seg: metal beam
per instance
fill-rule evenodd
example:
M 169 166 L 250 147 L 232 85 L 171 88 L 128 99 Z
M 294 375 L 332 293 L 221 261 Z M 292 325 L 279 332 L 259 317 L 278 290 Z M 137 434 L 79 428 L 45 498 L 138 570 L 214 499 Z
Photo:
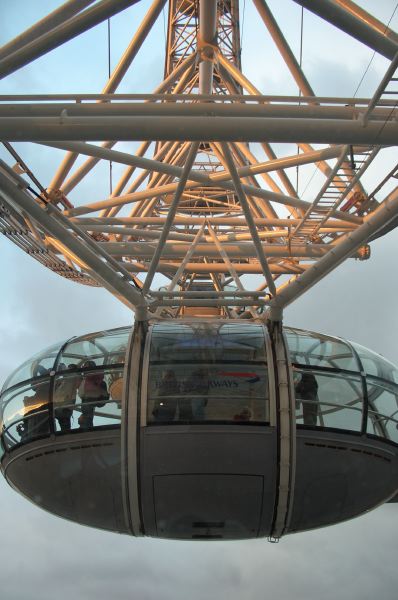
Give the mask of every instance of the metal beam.
M 141 47 L 162 9 L 166 0 L 155 0 L 148 11 L 131 41 L 118 63 L 103 90 L 102 93 L 106 95 L 112 94 L 117 88 Z M 51 189 L 58 189 L 64 180 L 76 160 L 76 156 L 72 153 L 68 153 L 64 158 L 54 178 L 49 187 Z M 97 161 L 90 160 L 80 167 L 74 177 L 75 186 L 95 165 Z M 69 189 L 64 188 L 63 193 L 67 194 L 73 187 L 72 181 L 68 181 Z M 105 142 L 105 147 L 112 147 L 115 142 Z
M 69 0 L 25 31 L 0 48 L 0 60 L 10 55 L 32 41 L 40 37 L 62 23 L 94 2 L 96 0 Z
M 359 6 L 354 2 L 350 0 L 335 0 L 342 8 L 351 13 L 355 16 L 359 18 L 364 22 L 369 24 L 372 28 L 379 32 L 382 36 L 386 36 L 398 45 L 398 34 L 387 26 L 386 24 L 382 22 L 377 19 L 372 15 Z
M 250 94 L 251 95 L 237 93 L 204 95 L 188 93 L 176 93 L 172 95 L 159 93 L 150 93 L 84 94 L 0 94 L 0 102 L 73 102 L 77 103 L 98 101 L 99 102 L 131 101 L 135 102 L 140 101 L 159 102 L 166 101 L 170 103 L 201 102 L 228 103 L 235 101 L 241 103 L 264 103 L 311 104 L 327 104 L 345 106 L 365 106 L 369 104 L 370 98 L 331 96 L 278 95 Z M 395 102 L 391 100 L 383 99 L 382 106 L 394 106 Z M 192 57 L 196 57 L 196 53 L 193 53 Z
M 268 244 L 261 244 L 261 250 L 263 254 L 269 257 L 301 257 L 317 259 L 321 257 L 331 249 L 335 247 L 335 244 L 281 244 L 272 243 Z M 112 242 L 98 242 L 99 245 L 107 249 L 107 252 L 115 256 L 128 256 L 140 258 L 151 259 L 158 245 L 154 242 Z M 258 250 L 252 242 L 233 242 L 223 244 L 223 248 L 227 254 L 235 259 L 239 259 L 256 258 Z M 184 257 L 190 248 L 190 244 L 175 242 L 170 242 L 165 244 L 162 254 L 163 258 L 174 258 L 178 259 Z M 215 245 L 201 243 L 195 248 L 199 256 L 205 256 L 209 258 L 220 258 L 219 250 Z
M 256 228 L 251 210 L 240 181 L 238 173 L 231 153 L 228 145 L 224 143 L 221 146 L 225 161 L 232 178 L 239 201 L 242 208 L 251 235 L 258 259 L 260 263 L 271 294 L 274 295 L 276 291 L 275 285 L 272 277 L 264 250 Z
M 302 6 L 351 36 L 387 58 L 392 59 L 398 50 L 398 46 L 395 39 L 381 33 L 375 26 L 370 23 L 360 14 L 355 15 L 338 3 L 331 0 L 318 0 L 315 2 L 312 0 L 293 0 L 298 4 Z
M 193 143 L 191 147 L 179 182 L 172 202 L 169 208 L 167 218 L 158 243 L 152 258 L 151 262 L 143 288 L 143 292 L 144 294 L 149 291 L 158 263 L 166 242 L 171 227 L 173 223 L 176 212 L 187 181 L 197 154 L 199 143 Z
M 112 117 L 182 117 L 225 117 L 246 118 L 250 117 L 285 118 L 294 118 L 356 120 L 361 116 L 365 107 L 330 105 L 322 105 L 259 103 L 243 103 L 229 104 L 220 102 L 210 103 L 193 101 L 180 103 L 166 101 L 162 102 L 66 103 L 8 103 L 0 104 L 0 117 L 14 118 L 19 117 L 43 118 L 54 117 L 61 121 L 73 117 L 87 118 Z M 391 115 L 391 105 L 378 107 L 372 114 L 372 120 L 384 121 Z
M 154 116 L 136 117 L 70 117 L 66 115 L 60 117 L 41 117 L 0 118 L 0 141 L 30 141 L 85 140 L 100 141 L 106 139 L 117 139 L 121 141 L 141 141 L 146 140 L 169 141 L 229 141 L 294 143 L 300 138 L 301 143 L 381 145 L 394 145 L 398 137 L 398 123 L 394 121 L 380 122 L 371 120 L 364 128 L 360 121 L 333 119 L 238 117 L 158 117 Z
M 185 270 L 187 266 L 189 261 L 195 252 L 198 244 L 202 237 L 204 229 L 204 224 L 198 231 L 192 244 L 189 248 L 185 256 L 181 262 L 178 266 L 177 270 L 172 280 L 167 289 L 169 291 L 173 290 L 178 281 Z
M 228 266 L 224 262 L 220 263 L 210 262 L 209 261 L 201 263 L 195 262 L 178 262 L 174 263 L 169 261 L 166 262 L 162 260 L 159 264 L 158 271 L 164 274 L 175 274 L 173 281 L 177 282 L 180 278 L 182 273 L 195 274 L 229 274 Z M 283 263 L 282 265 L 276 264 L 271 264 L 270 267 L 271 272 L 277 275 L 288 274 L 293 274 L 298 275 L 305 271 L 310 265 L 304 264 L 299 265 L 292 263 Z M 242 263 L 234 263 L 234 268 L 237 273 L 243 274 L 264 274 L 260 264 L 244 262 Z M 124 268 L 133 273 L 142 273 L 148 271 L 148 264 L 133 262 L 123 262 Z
M 178 184 L 172 183 L 155 188 L 111 198 L 72 209 L 68 212 L 68 216 L 73 216 L 97 211 L 160 196 L 174 192 Z M 243 167 L 238 169 L 239 175 L 255 174 L 281 168 L 311 163 L 315 160 L 334 158 L 341 152 L 341 145 L 326 149 L 277 159 L 251 167 Z M 243 185 L 243 189 L 247 194 L 302 209 L 307 210 L 310 204 L 297 198 L 275 193 L 249 185 Z M 233 182 L 224 181 L 231 176 L 225 172 L 208 175 L 194 171 L 190 176 L 194 181 L 187 181 L 186 189 L 208 185 L 216 185 L 225 189 L 234 190 Z M 336 210 L 335 216 L 341 219 L 357 223 L 359 218 Z M 56 147 L 75 147 L 73 142 L 57 145 L 51 142 L 43 142 L 47 145 L 52 145 Z M 104 151 L 95 146 L 90 146 L 87 151 L 96 153 Z M 130 163 L 138 164 L 135 157 L 127 156 L 126 160 Z M 109 160 L 112 155 L 119 163 L 121 153 L 111 155 L 107 154 Z M 181 171 L 176 170 L 174 176 L 181 176 Z M 155 164 L 146 162 L 146 166 Z M 179 167 L 171 167 L 175 169 Z
M 183 298 L 187 297 L 196 298 L 207 298 L 218 297 L 222 298 L 227 297 L 227 298 L 238 297 L 263 297 L 267 295 L 262 291 L 248 291 L 241 289 L 230 291 L 195 291 L 187 290 L 189 291 L 177 290 L 171 291 L 163 290 L 151 291 L 150 295 L 154 298 L 165 298 L 169 297 L 174 298 Z
M 217 0 L 200 0 L 199 5 L 199 34 L 198 45 L 201 61 L 199 65 L 199 93 L 204 94 L 211 94 L 213 87 L 214 51 L 214 47 L 217 41 Z
M 272 38 L 297 84 L 303 95 L 315 96 L 314 92 L 304 74 L 301 68 L 289 46 L 283 34 L 271 12 L 264 0 L 253 0 L 255 6 L 260 16 L 271 34 Z
M 122 11 L 126 8 L 138 2 L 140 0 L 101 0 L 101 1 L 72 18 L 34 40 L 0 61 L 0 80 L 8 75 L 80 34 L 90 29 L 96 25 Z
M 165 91 L 182 75 L 190 69 L 195 60 L 196 55 L 194 52 L 178 65 L 175 69 L 155 90 L 154 97 Z M 99 160 L 98 158 L 90 157 L 62 186 L 63 193 L 67 194 L 92 170 Z M 60 187 L 76 159 L 78 155 L 77 153 L 69 152 L 65 157 L 57 173 L 49 187 L 56 189 Z M 138 50 L 137 44 L 142 44 L 144 38 L 140 36 L 134 38 L 125 54 L 116 68 L 115 72 L 122 69 L 122 64 L 125 64 L 125 58 L 126 54 L 133 58 L 136 54 Z M 102 148 L 109 149 L 115 145 L 116 141 L 107 141 L 102 144 Z M 140 30 L 146 30 L 145 19 L 141 25 Z M 112 95 L 104 94 L 104 97 L 113 97 Z M 152 14 L 150 19 L 154 19 L 154 14 Z
M 70 150 L 74 152 L 122 164 L 166 174 L 172 177 L 180 177 L 183 168 L 160 160 L 144 158 L 138 151 L 135 155 L 113 150 L 83 142 L 64 141 L 56 142 L 46 140 L 38 143 L 51 147 Z M 244 177 L 266 173 L 281 169 L 315 162 L 320 160 L 331 159 L 338 157 L 342 149 L 340 145 L 329 148 L 292 155 L 237 168 L 240 177 Z M 204 185 L 213 185 L 230 179 L 230 175 L 227 171 L 208 174 L 196 170 L 191 173 L 190 179 Z M 282 197 L 286 196 L 276 191 Z
M 383 78 L 375 92 L 373 97 L 368 106 L 364 114 L 360 116 L 361 121 L 364 127 L 366 126 L 369 120 L 369 117 L 374 115 L 377 109 L 375 108 L 379 101 L 386 88 L 391 81 L 397 82 L 398 78 L 393 79 L 396 72 L 398 68 L 398 45 L 397 48 L 397 52 L 394 58 L 388 68 Z M 389 117 L 392 117 L 392 113 L 396 110 L 397 106 L 397 102 L 396 100 L 393 112 L 390 108 L 390 113 Z M 398 90 L 395 90 L 394 95 L 395 100 L 398 94 Z
M 268 301 L 260 298 L 246 299 L 221 299 L 196 299 L 198 300 L 190 299 L 158 299 L 150 303 L 150 308 L 165 306 L 180 306 L 203 307 L 217 307 L 238 306 L 242 307 L 249 306 L 264 306 L 268 304 Z
M 129 225 L 133 226 L 142 225 L 163 225 L 166 221 L 166 217 L 74 217 L 69 220 L 77 223 L 80 227 L 89 229 L 92 226 L 124 226 Z M 207 222 L 213 225 L 221 226 L 242 227 L 245 225 L 243 217 L 215 217 L 209 216 L 205 218 L 201 217 L 193 217 L 177 215 L 175 218 L 175 225 L 188 225 L 192 227 L 199 227 Z M 275 227 L 276 226 L 289 228 L 299 224 L 302 219 L 294 218 L 254 218 L 254 221 L 257 226 Z M 351 229 L 356 228 L 357 224 L 352 223 L 340 220 L 330 217 L 327 223 L 327 228 L 332 230 Z M 358 224 L 362 223 L 362 219 L 358 219 Z
M 314 265 L 307 270 L 304 274 L 295 279 L 290 281 L 279 289 L 277 295 L 270 303 L 270 318 L 279 320 L 279 312 L 299 297 L 339 265 L 362 245 L 380 229 L 396 218 L 398 214 L 398 187 L 396 187 L 386 200 L 375 211 L 365 218 L 364 223 L 356 230 L 345 235 L 342 240 L 331 248 L 328 253 Z
M 105 287 L 131 308 L 141 313 L 144 309 L 144 303 L 142 295 L 131 286 L 120 272 L 115 271 L 113 259 L 109 265 L 100 258 L 96 252 L 67 230 L 64 223 L 58 223 L 59 219 L 67 221 L 57 209 L 48 203 L 44 209 L 22 189 L 16 186 L 4 173 L 0 171 L 0 190 L 12 205 L 25 212 L 45 230 L 49 235 L 57 240 L 77 258 L 77 262 L 84 263 L 90 270 L 92 275 Z

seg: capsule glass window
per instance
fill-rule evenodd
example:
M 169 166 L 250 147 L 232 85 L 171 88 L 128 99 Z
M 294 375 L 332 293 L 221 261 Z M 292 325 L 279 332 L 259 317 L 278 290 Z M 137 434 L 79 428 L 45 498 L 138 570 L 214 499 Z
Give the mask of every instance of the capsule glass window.
M 193 324 L 176 324 L 172 326 L 160 325 L 153 327 L 151 350 L 151 362 L 168 360 L 172 359 L 175 362 L 182 362 L 190 360 L 212 362 L 256 361 L 265 361 L 266 357 L 265 349 L 264 334 L 261 326 L 246 325 L 240 326 L 235 324 L 221 323 L 202 323 Z
M 363 391 L 361 378 L 345 374 L 340 374 L 327 372 L 302 370 L 296 368 L 293 375 L 296 401 L 296 424 L 305 426 L 341 429 L 359 432 L 361 429 L 363 409 Z
M 35 378 L 43 377 L 49 374 L 54 367 L 54 364 L 62 344 L 58 343 L 51 346 L 45 350 L 35 355 L 25 362 L 9 376 L 4 385 L 2 391 L 4 391 L 19 383 Z
M 197 325 L 157 326 L 153 327 L 151 343 L 147 401 L 147 422 L 155 424 L 164 423 L 198 423 L 208 421 L 243 423 L 263 423 L 269 420 L 268 380 L 264 331 L 261 326 L 239 326 L 202 323 Z
M 378 379 L 368 376 L 366 379 L 368 399 L 368 412 L 367 433 L 390 440 L 398 444 L 398 386 L 391 383 L 382 382 Z
M 296 364 L 346 370 L 358 372 L 360 370 L 358 362 L 349 345 L 341 340 L 320 334 L 306 331 L 286 328 L 285 333 L 291 357 L 291 361 Z
M 398 384 L 398 368 L 390 362 L 380 355 L 358 344 L 352 344 L 358 353 L 364 370 L 367 375 L 374 376 Z
M 121 420 L 121 408 L 123 384 L 123 369 L 112 369 L 107 371 L 100 370 L 80 372 L 76 371 L 56 376 L 54 385 L 53 402 L 54 427 L 56 432 L 66 433 L 72 430 L 86 430 L 99 427 L 120 426 Z
M 7 448 L 11 448 L 20 443 L 26 443 L 38 437 L 49 435 L 49 412 L 50 390 L 51 383 L 49 379 L 33 382 L 28 385 L 24 385 L 6 392 L 2 397 L 2 430 L 3 440 Z
M 94 367 L 115 365 L 124 363 L 128 340 L 130 332 L 130 328 L 119 329 L 91 334 L 77 338 L 68 343 L 63 350 L 58 362 L 57 371 L 62 371 L 73 368 L 94 368 Z

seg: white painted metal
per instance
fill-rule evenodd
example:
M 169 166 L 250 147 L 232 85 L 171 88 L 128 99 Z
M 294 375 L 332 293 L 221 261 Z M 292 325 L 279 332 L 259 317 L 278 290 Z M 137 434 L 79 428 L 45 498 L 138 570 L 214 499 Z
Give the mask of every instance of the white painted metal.
M 289 352 L 280 322 L 271 324 L 269 330 L 273 342 L 275 361 L 274 371 L 276 382 L 276 407 L 277 419 L 279 467 L 275 515 L 271 538 L 277 541 L 288 527 L 294 493 L 296 454 L 296 445 L 295 400 L 293 384 L 291 374 Z
M 165 0 L 154 0 L 140 24 L 133 23 L 131 40 L 100 94 L 31 94 L 28 88 L 21 97 L 11 93 L 0 97 L 0 138 L 5 141 L 39 142 L 67 153 L 59 168 L 47 182 L 26 167 L 23 177 L 14 176 L 13 163 L 2 169 L 0 180 L 0 228 L 10 239 L 57 272 L 80 282 L 105 286 L 135 310 L 137 318 L 180 316 L 177 306 L 225 306 L 224 317 L 264 317 L 262 304 L 270 304 L 272 320 L 281 318 L 282 309 L 347 257 L 368 258 L 368 240 L 395 220 L 395 195 L 380 201 L 392 167 L 373 175 L 378 197 L 368 196 L 361 181 L 365 170 L 371 170 L 377 153 L 397 142 L 396 96 L 387 87 L 396 80 L 398 35 L 349 0 L 298 1 L 323 18 L 333 35 L 333 25 L 392 60 L 373 98 L 317 97 L 309 80 L 283 33 L 283 23 L 277 21 L 264 0 L 253 0 L 257 12 L 300 91 L 299 96 L 263 95 L 241 66 L 240 53 L 239 3 L 235 0 L 170 0 L 164 78 L 151 94 L 140 93 L 139 86 L 123 94 L 114 93 L 134 68 L 134 61 L 165 5 Z M 0 58 L 0 74 L 6 75 L 130 5 L 135 1 L 103 0 L 88 8 L 89 0 L 71 0 L 5 46 Z M 86 179 L 108 161 L 125 167 L 111 191 L 87 192 Z M 303 198 L 296 189 L 291 167 L 314 165 L 322 175 L 310 197 Z M 171 280 L 165 293 L 157 295 L 158 273 Z M 300 152 L 278 148 L 278 157 L 273 141 L 298 144 Z M 245 275 L 257 275 L 254 286 L 262 295 L 248 291 Z M 209 291 L 196 297 L 190 288 L 200 281 Z M 133 152 L 118 142 L 137 140 L 141 145 Z M 227 282 L 234 282 L 238 292 L 227 292 Z M 76 169 L 75 162 L 81 154 L 87 158 Z M 315 150 L 309 143 L 332 144 Z M 15 162 L 15 150 L 8 146 Z
M 36 23 L 22 34 L 0 48 L 0 60 L 5 57 L 10 55 L 33 40 L 48 32 L 55 27 L 79 12 L 94 2 L 94 0 L 69 0 L 51 13 Z
M 359 41 L 367 45 L 387 58 L 392 59 L 397 51 L 397 43 L 395 39 L 381 32 L 375 27 L 374 23 L 369 23 L 364 13 L 359 12 L 355 13 L 351 12 L 344 7 L 344 3 L 339 3 L 332 0 L 318 0 L 314 2 L 311 0 L 293 0 L 344 31 Z
M 27 44 L 4 58 L 0 62 L 0 78 L 7 76 L 23 66 L 38 58 L 62 44 L 123 10 L 127 7 L 135 3 L 140 0 L 102 0 L 92 7 L 71 18 Z

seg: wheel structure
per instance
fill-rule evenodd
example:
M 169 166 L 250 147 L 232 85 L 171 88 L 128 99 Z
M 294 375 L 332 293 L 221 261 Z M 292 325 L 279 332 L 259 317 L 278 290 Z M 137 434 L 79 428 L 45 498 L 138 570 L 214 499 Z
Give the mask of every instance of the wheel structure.
M 182 317 L 192 314 L 217 314 L 224 318 L 281 318 L 283 309 L 348 257 L 363 260 L 370 256 L 369 242 L 396 226 L 398 200 L 395 179 L 397 166 L 384 158 L 398 140 L 397 109 L 398 34 L 349 0 L 289 3 L 296 8 L 297 28 L 304 15 L 311 15 L 333 36 L 336 32 L 357 45 L 364 44 L 386 59 L 387 68 L 372 98 L 318 97 L 283 32 L 286 23 L 277 21 L 265 0 L 252 0 L 259 31 L 268 42 L 267 52 L 249 60 L 246 66 L 263 72 L 264 87 L 254 85 L 242 66 L 241 38 L 249 40 L 251 32 L 241 27 L 243 7 L 235 0 L 154 0 L 137 26 L 135 1 L 104 0 L 97 2 L 70 0 L 1 48 L 0 73 L 5 91 L 15 71 L 27 72 L 31 63 L 63 46 L 67 56 L 68 42 L 108 19 L 108 36 L 103 36 L 103 46 L 109 50 L 118 33 L 110 27 L 111 21 L 131 27 L 131 39 L 100 93 L 30 94 L 27 85 L 22 96 L 10 93 L 0 96 L 0 137 L 4 145 L 0 174 L 1 204 L 0 226 L 3 234 L 50 269 L 78 283 L 105 287 L 135 311 L 137 319 Z M 138 54 L 153 49 L 144 43 L 162 17 L 167 28 L 164 77 L 151 93 L 142 93 L 138 84 L 130 84 Z M 264 95 L 270 63 L 281 58 L 298 94 Z M 43 168 L 32 170 L 26 155 L 42 151 L 43 146 L 66 152 L 54 174 Z M 315 184 L 307 193 L 297 185 L 296 172 L 312 167 Z M 87 193 L 87 183 L 97 179 L 103 182 L 96 199 Z M 110 190 L 104 175 L 110 164 L 115 172 Z

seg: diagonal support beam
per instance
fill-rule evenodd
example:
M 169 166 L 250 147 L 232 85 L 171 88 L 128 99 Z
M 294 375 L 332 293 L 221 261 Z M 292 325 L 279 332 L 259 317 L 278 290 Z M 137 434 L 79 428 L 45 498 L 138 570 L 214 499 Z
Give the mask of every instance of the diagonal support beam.
M 141 47 L 153 25 L 157 19 L 164 5 L 166 0 L 155 0 L 148 11 L 131 41 L 115 68 L 112 74 L 102 92 L 104 94 L 114 93 L 116 90 Z M 54 178 L 49 187 L 51 189 L 58 189 L 61 185 L 72 167 L 77 157 L 74 153 L 68 153 L 64 158 Z M 81 166 L 75 174 L 73 181 L 68 181 L 66 187 L 62 190 L 65 195 L 93 168 L 98 161 L 91 159 Z M 115 142 L 105 142 L 104 147 L 111 148 Z
M 56 208 L 48 203 L 44 209 L 22 189 L 16 186 L 4 173 L 0 171 L 0 189 L 10 203 L 26 213 L 44 229 L 49 236 L 54 238 L 70 251 L 72 256 L 77 257 L 77 262 L 85 263 L 99 283 L 109 290 L 120 300 L 142 316 L 145 311 L 145 302 L 141 293 L 132 287 L 120 272 L 115 270 L 113 259 L 106 261 L 104 254 L 93 248 L 79 239 L 68 230 L 72 226 L 68 221 Z M 86 235 L 81 232 L 81 239 Z M 103 259 L 99 256 L 101 253 Z
M 102 22 L 138 2 L 140 0 L 101 0 L 101 1 L 72 18 L 34 40 L 0 61 L 0 79 L 12 73 L 36 59 Z
M 0 52 L 0 60 L 10 55 L 23 47 L 32 41 L 47 33 L 70 18 L 84 9 L 96 0 L 69 0 L 25 31 L 6 44 L 1 47 Z
M 295 279 L 291 280 L 279 289 L 277 295 L 270 302 L 270 320 L 279 320 L 280 312 L 294 300 L 295 300 L 317 283 L 349 257 L 361 246 L 367 242 L 376 232 L 398 217 L 398 187 L 396 187 L 386 200 L 375 211 L 365 218 L 365 222 L 356 230 L 345 235 L 339 243 L 335 244 L 331 250 L 314 265 L 310 267 L 307 271 Z
M 194 239 L 184 258 L 181 262 L 176 271 L 170 283 L 167 288 L 169 292 L 174 290 L 182 274 L 186 268 L 189 262 L 195 251 L 197 246 L 202 239 L 203 234 L 205 226 L 205 222 L 203 222 Z M 155 315 L 159 316 L 162 310 L 160 307 L 156 311 Z M 196 263 L 195 266 L 196 269 Z
M 154 94 L 159 94 L 167 91 L 172 84 L 181 76 L 183 79 L 184 73 L 189 72 L 196 59 L 196 53 L 193 53 L 180 63 L 172 73 L 155 89 Z M 87 160 L 65 183 L 61 188 L 64 194 L 69 193 L 95 166 L 100 159 L 92 157 Z M 79 154 L 71 152 L 67 154 L 59 170 L 60 176 L 56 176 L 49 186 L 52 188 L 60 187 L 76 159 Z M 101 147 L 108 149 L 112 148 L 116 142 L 112 141 L 108 141 L 103 143 Z
M 225 264 L 237 287 L 241 292 L 245 292 L 245 289 L 233 265 L 226 252 L 220 243 L 218 239 L 216 234 L 208 222 L 207 227 L 209 233 Z M 253 318 L 257 318 L 259 316 L 252 307 L 249 310 Z
M 274 281 L 266 259 L 253 217 L 247 200 L 240 181 L 239 175 L 236 169 L 230 149 L 226 143 L 221 143 L 221 145 L 225 160 L 231 175 L 232 180 L 234 184 L 237 195 L 245 216 L 250 233 L 251 233 L 257 256 L 262 267 L 265 278 L 267 282 L 270 293 L 274 296 L 276 292 Z
M 143 293 L 148 293 L 159 261 L 171 227 L 173 223 L 181 197 L 183 193 L 190 173 L 199 148 L 199 142 L 195 142 L 191 146 L 185 165 L 172 202 L 169 208 L 165 224 L 149 268 L 143 288 Z
M 109 160 L 164 172 L 175 177 L 181 176 L 181 167 L 175 166 L 114 151 L 110 151 L 100 147 L 79 142 L 63 142 L 59 143 L 42 142 L 46 145 L 64 149 L 75 149 L 79 152 L 95 156 L 100 156 Z M 290 156 L 259 164 L 253 167 L 249 166 L 238 169 L 239 176 L 253 175 L 281 168 L 311 163 L 315 160 L 334 158 L 341 152 L 341 145 L 326 149 Z M 178 184 L 172 183 L 163 186 L 134 193 L 111 198 L 72 209 L 67 212 L 69 216 L 80 215 L 151 198 L 174 192 Z M 298 208 L 306 211 L 310 204 L 297 198 L 276 193 L 249 185 L 243 185 L 244 191 L 250 195 L 262 198 Z M 230 178 L 230 174 L 225 172 L 213 174 L 209 176 L 194 170 L 190 175 L 191 181 L 187 181 L 187 190 L 202 185 L 217 185 L 229 190 L 235 189 L 233 183 L 225 180 Z M 357 218 L 347 214 L 337 212 L 336 216 L 350 222 L 358 222 Z
M 171 282 L 167 288 L 167 291 L 173 291 L 179 280 L 186 267 L 189 262 L 195 251 L 197 246 L 202 239 L 205 226 L 205 221 L 201 226 L 196 235 L 194 239 L 184 258 L 181 262 Z M 197 265 L 194 266 L 197 268 Z
M 299 88 L 304 96 L 316 96 L 310 85 L 278 25 L 269 8 L 264 0 L 252 0 L 259 14 L 270 33 L 276 45 Z
M 395 39 L 383 34 L 375 27 L 368 23 L 362 15 L 358 14 L 358 16 L 347 10 L 336 2 L 329 0 L 318 0 L 315 2 L 312 0 L 293 0 L 298 4 L 302 6 L 343 31 L 387 58 L 392 59 L 398 50 L 398 46 Z

